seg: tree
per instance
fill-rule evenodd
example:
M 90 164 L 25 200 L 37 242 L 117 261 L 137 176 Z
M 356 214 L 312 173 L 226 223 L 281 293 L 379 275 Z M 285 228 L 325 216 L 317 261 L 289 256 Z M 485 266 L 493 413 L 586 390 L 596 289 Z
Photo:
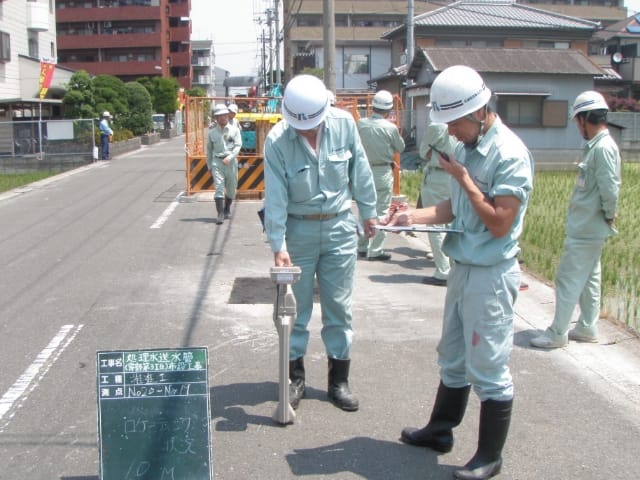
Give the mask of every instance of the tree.
M 178 97 L 179 85 L 176 79 L 172 78 L 153 77 L 153 82 L 155 85 L 155 90 L 154 107 L 156 112 L 168 115 L 173 115 L 178 108 Z
M 135 81 L 124 84 L 127 94 L 128 111 L 121 116 L 120 125 L 129 130 L 135 135 L 142 135 L 152 130 L 153 126 L 152 113 L 153 113 L 151 97 L 146 87 Z
M 167 78 L 155 77 L 151 80 L 154 84 L 154 91 L 155 95 L 153 107 L 156 113 L 165 113 L 165 129 L 170 129 L 170 119 L 174 117 L 175 112 L 178 108 L 178 97 L 179 85 L 176 79 L 172 78 Z
M 62 100 L 64 107 L 64 118 L 95 118 L 98 114 L 95 108 L 95 102 L 93 84 L 90 76 L 84 69 L 73 73 L 67 86 L 67 91 Z
M 92 82 L 94 90 L 96 111 L 100 113 L 106 110 L 116 117 L 128 113 L 127 94 L 127 90 L 124 83 L 117 77 L 109 75 L 97 75 Z

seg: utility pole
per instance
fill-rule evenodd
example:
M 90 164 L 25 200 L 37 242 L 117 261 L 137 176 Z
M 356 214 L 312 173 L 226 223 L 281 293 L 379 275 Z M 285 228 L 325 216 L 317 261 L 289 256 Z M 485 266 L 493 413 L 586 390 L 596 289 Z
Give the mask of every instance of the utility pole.
M 290 17 L 291 13 L 290 6 L 290 0 L 283 0 L 283 41 L 284 77 L 284 84 L 286 84 L 293 74 L 293 62 L 291 48 L 290 32 L 292 21 Z
M 335 17 L 334 0 L 323 0 L 323 15 L 324 19 L 323 34 L 323 42 L 324 64 L 323 77 L 325 85 L 328 89 L 335 93 L 336 87 L 335 54 Z
M 408 0 L 407 18 L 406 57 L 406 63 L 408 67 L 411 63 L 414 56 L 414 0 Z M 405 113 L 405 124 L 404 133 L 406 138 L 410 138 L 412 134 L 412 127 L 413 95 L 410 96 L 410 91 L 409 87 L 412 85 L 412 81 L 407 76 L 406 80 L 404 105 Z
M 266 66 L 265 37 L 264 29 L 263 28 L 261 32 L 262 54 L 262 83 L 265 87 L 267 84 L 267 77 Z
M 269 8 L 266 10 L 267 18 L 267 22 L 269 34 L 269 87 L 271 88 L 273 84 L 273 43 L 272 45 L 273 39 L 273 27 L 272 29 L 273 21 L 273 9 Z
M 275 22 L 275 31 L 276 37 L 275 41 L 276 49 L 276 84 L 281 85 L 282 81 L 281 77 L 280 56 L 280 47 L 281 39 L 280 35 L 279 18 L 279 0 L 274 0 Z

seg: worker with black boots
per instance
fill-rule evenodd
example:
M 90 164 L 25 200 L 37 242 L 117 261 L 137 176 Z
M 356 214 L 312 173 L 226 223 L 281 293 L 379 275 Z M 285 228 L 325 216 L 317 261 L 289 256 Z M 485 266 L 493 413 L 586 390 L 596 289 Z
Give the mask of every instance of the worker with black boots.
M 227 219 L 231 218 L 231 206 L 236 194 L 238 179 L 238 172 L 237 157 L 242 146 L 241 132 L 238 127 L 229 122 L 229 108 L 224 104 L 216 104 L 213 114 L 216 123 L 209 129 L 207 137 L 207 164 L 213 178 L 215 189 L 214 199 L 215 199 L 217 213 L 216 224 L 220 225 Z

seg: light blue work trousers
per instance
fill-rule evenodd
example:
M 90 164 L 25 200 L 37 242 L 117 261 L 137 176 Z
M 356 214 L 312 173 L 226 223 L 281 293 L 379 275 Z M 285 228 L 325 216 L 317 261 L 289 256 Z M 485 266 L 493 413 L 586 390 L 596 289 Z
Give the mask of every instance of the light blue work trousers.
M 293 264 L 301 268 L 301 279 L 292 286 L 297 306 L 297 317 L 292 329 L 290 340 L 290 359 L 294 360 L 306 354 L 309 337 L 308 324 L 312 316 L 315 278 L 318 284 L 322 324 L 321 335 L 328 357 L 343 360 L 349 359 L 352 337 L 352 297 L 356 260 L 356 220 L 354 215 L 349 211 L 332 219 L 323 221 L 288 218 L 286 239 L 288 251 Z
M 548 336 L 556 340 L 567 339 L 571 320 L 576 304 L 580 306 L 580 315 L 576 327 L 577 331 L 588 336 L 597 336 L 597 322 L 600 312 L 601 288 L 601 255 L 605 239 L 588 240 L 566 237 L 561 257 L 556 274 L 556 308 L 553 322 L 547 330 Z
M 441 202 L 450 198 L 451 178 L 449 174 L 444 170 L 440 168 L 429 167 L 426 173 L 421 188 L 422 207 L 427 207 L 436 205 Z M 450 272 L 450 260 L 442 250 L 442 245 L 446 235 L 445 233 L 429 232 L 428 236 L 434 263 L 436 268 L 433 277 L 443 280 L 447 280 Z M 433 225 L 443 227 L 446 225 Z
M 236 195 L 238 180 L 238 164 L 236 158 L 227 165 L 224 165 L 221 160 L 216 160 L 214 166 L 213 177 L 215 188 L 214 198 L 222 198 L 226 197 L 231 199 L 235 199 Z
M 384 219 L 388 213 L 392 198 L 393 190 L 393 169 L 388 165 L 383 166 L 371 166 L 377 198 L 376 205 L 376 210 L 378 221 Z M 370 239 L 365 236 L 358 238 L 358 252 L 367 253 L 367 256 L 372 257 L 381 256 L 384 252 L 384 244 L 387 233 L 382 230 L 377 230 L 375 236 Z
M 517 260 L 513 258 L 492 266 L 478 266 L 454 263 L 449 276 L 445 304 L 442 336 L 437 348 L 441 379 L 445 386 L 459 388 L 471 384 L 481 401 L 489 399 L 500 401 L 513 399 L 513 381 L 507 364 L 510 357 L 513 343 L 513 306 L 517 298 L 520 282 L 520 270 Z

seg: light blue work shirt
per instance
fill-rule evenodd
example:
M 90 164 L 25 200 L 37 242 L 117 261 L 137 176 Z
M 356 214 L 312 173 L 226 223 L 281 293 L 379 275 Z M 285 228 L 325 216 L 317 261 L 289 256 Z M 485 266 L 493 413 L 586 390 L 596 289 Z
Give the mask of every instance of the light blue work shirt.
M 264 151 L 265 173 L 265 227 L 273 253 L 286 251 L 285 233 L 288 214 L 299 215 L 340 213 L 351 209 L 352 200 L 356 201 L 360 215 L 365 219 L 376 218 L 376 197 L 372 173 L 353 118 L 347 111 L 331 107 L 321 127 L 321 141 L 316 155 L 304 139 L 284 120 L 273 126 L 266 139 Z
M 585 145 L 581 162 L 578 166 L 578 174 L 568 210 L 566 222 L 566 235 L 573 238 L 588 239 L 603 239 L 617 232 L 613 227 L 606 223 L 605 219 L 614 219 L 617 211 L 621 172 L 621 160 L 618 147 L 608 130 L 602 130 Z
M 207 137 L 207 163 L 210 170 L 214 167 L 224 168 L 222 160 L 231 155 L 230 165 L 234 163 L 240 151 L 242 144 L 241 132 L 236 126 L 229 122 L 222 128 L 217 124 L 209 129 Z
M 369 163 L 372 167 L 377 166 L 385 166 L 390 167 L 394 160 L 394 156 L 395 152 L 403 152 L 405 148 L 405 143 L 401 136 L 397 127 L 391 122 L 378 113 L 374 113 L 372 116 L 360 119 L 357 124 L 358 129 Z
M 455 153 L 456 160 L 464 164 L 472 180 L 487 198 L 494 199 L 498 196 L 516 196 L 520 201 L 520 207 L 509 232 L 501 238 L 495 237 L 487 228 L 474 209 L 466 193 L 454 178 L 451 184 L 451 201 L 454 218 L 451 227 L 465 230 L 462 234 L 448 234 L 443 246 L 444 252 L 452 259 L 464 264 L 483 266 L 493 266 L 504 260 L 515 257 L 519 252 L 518 238 L 522 232 L 524 216 L 533 185 L 533 158 L 523 142 L 496 116 L 495 121 L 476 146 L 469 147 L 459 143 Z
M 109 125 L 108 119 L 104 118 L 100 121 L 99 125 L 99 129 L 102 135 L 109 135 L 107 136 L 113 135 L 113 131 Z
M 439 150 L 449 155 L 453 155 L 458 141 L 456 138 L 448 133 L 448 125 L 440 123 L 432 123 L 427 126 L 419 148 L 419 154 L 420 158 L 425 160 L 425 172 L 430 168 L 441 168 L 439 161 L 440 155 L 435 150 L 431 149 L 430 145 L 434 146 Z M 427 158 L 427 153 L 431 150 L 429 158 Z

